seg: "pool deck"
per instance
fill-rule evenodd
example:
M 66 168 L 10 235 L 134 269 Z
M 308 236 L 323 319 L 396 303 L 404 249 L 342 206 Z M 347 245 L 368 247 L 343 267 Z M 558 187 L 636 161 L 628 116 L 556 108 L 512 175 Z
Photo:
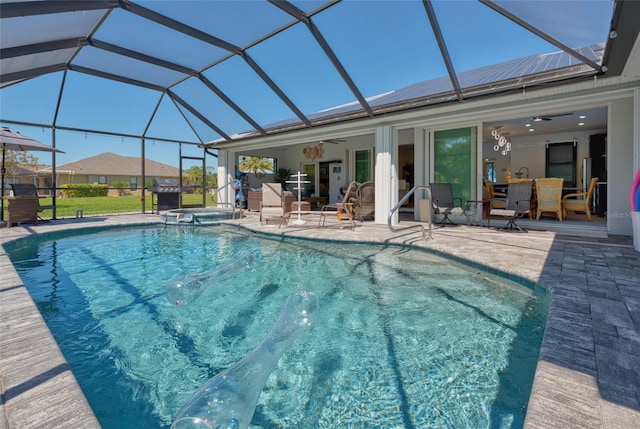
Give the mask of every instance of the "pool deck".
M 640 427 L 640 252 L 634 250 L 630 237 L 609 237 L 601 233 L 562 234 L 558 232 L 532 231 L 525 233 L 505 232 L 461 225 L 434 229 L 433 239 L 425 242 L 417 229 L 400 230 L 415 223 L 402 221 L 395 233 L 383 225 L 358 222 L 352 231 L 346 223 L 331 222 L 319 229 L 313 216 L 304 226 L 278 227 L 278 220 L 262 227 L 256 213 L 246 213 L 245 219 L 227 222 L 255 231 L 286 236 L 416 246 L 433 250 L 473 264 L 479 264 L 510 277 L 542 285 L 552 295 L 552 303 L 539 359 L 525 423 L 525 428 L 577 428 L 628 429 Z M 100 428 L 59 349 L 3 248 L 0 256 L 0 429 L 47 427 Z M 1 229 L 0 244 L 28 236 L 71 229 L 159 223 L 159 215 L 133 215 L 99 216 L 63 220 Z

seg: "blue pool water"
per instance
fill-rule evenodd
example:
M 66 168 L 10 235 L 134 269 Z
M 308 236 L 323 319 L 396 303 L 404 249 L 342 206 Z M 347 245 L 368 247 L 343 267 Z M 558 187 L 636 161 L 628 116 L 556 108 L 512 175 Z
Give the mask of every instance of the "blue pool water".
M 202 383 L 237 362 L 258 344 L 276 320 L 287 296 L 298 287 L 315 291 L 321 308 L 314 325 L 297 338 L 274 370 L 260 396 L 250 428 L 522 428 L 550 299 L 540 292 L 424 252 L 401 248 L 268 238 L 221 226 L 201 228 L 166 227 L 116 230 L 92 234 L 28 240 L 5 246 L 60 346 L 103 428 L 167 428 L 180 407 Z M 210 270 L 243 248 L 257 254 L 252 264 L 209 288 L 188 306 L 172 306 L 164 296 L 165 286 L 177 275 Z

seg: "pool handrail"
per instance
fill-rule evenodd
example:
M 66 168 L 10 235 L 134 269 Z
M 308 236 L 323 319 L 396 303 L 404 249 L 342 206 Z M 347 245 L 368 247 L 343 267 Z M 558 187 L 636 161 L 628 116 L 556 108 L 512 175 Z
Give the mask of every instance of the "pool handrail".
M 229 173 L 227 177 L 228 182 L 216 189 L 211 192 L 211 198 L 214 203 L 214 196 L 220 192 L 220 191 L 229 186 L 235 191 L 235 189 L 233 188 L 235 180 L 233 178 Z M 216 205 L 225 206 L 230 206 L 232 209 L 232 219 L 235 220 L 236 206 L 235 202 L 232 203 L 228 202 L 223 202 L 215 201 Z M 241 207 L 240 212 L 240 220 L 242 217 L 243 211 Z
M 388 226 L 389 230 L 393 232 L 398 231 L 392 224 L 392 219 L 395 212 L 414 194 L 416 190 L 422 190 L 426 191 L 426 198 L 429 202 L 429 207 L 431 207 L 431 193 L 429 185 L 416 185 L 391 209 L 388 218 Z M 428 210 L 428 239 L 432 239 L 432 210 Z M 406 227 L 401 229 L 421 228 L 422 236 L 423 240 L 427 241 L 424 224 L 420 223 L 419 224 Z M 398 225 L 400 221 L 398 218 Z

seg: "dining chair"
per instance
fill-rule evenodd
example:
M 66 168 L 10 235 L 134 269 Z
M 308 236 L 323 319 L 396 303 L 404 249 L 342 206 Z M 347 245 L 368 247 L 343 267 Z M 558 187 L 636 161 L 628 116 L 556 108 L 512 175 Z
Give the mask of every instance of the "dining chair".
M 562 201 L 563 213 L 564 217 L 567 218 L 567 211 L 580 212 L 584 212 L 587 216 L 588 220 L 592 221 L 590 204 L 598 178 L 596 177 L 592 178 L 588 190 L 585 192 L 571 193 L 564 196 Z
M 546 212 L 551 213 L 555 213 L 559 221 L 563 220 L 562 198 L 563 178 L 540 178 L 535 181 L 536 191 L 536 219 L 539 220 L 542 213 Z

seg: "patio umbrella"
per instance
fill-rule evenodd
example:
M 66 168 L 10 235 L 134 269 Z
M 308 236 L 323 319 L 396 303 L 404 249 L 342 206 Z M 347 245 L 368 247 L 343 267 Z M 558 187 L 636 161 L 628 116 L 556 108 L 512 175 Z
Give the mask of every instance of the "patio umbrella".
M 5 158 L 6 150 L 31 151 L 57 152 L 62 153 L 64 152 L 44 144 L 7 128 L 3 127 L 0 133 L 0 142 L 2 146 L 2 164 L 0 172 L 1 174 L 1 184 L 0 188 L 1 192 L 1 197 L 4 197 L 5 174 L 6 174 L 5 165 Z M 0 221 L 4 221 L 3 201 L 5 200 L 0 200 Z

